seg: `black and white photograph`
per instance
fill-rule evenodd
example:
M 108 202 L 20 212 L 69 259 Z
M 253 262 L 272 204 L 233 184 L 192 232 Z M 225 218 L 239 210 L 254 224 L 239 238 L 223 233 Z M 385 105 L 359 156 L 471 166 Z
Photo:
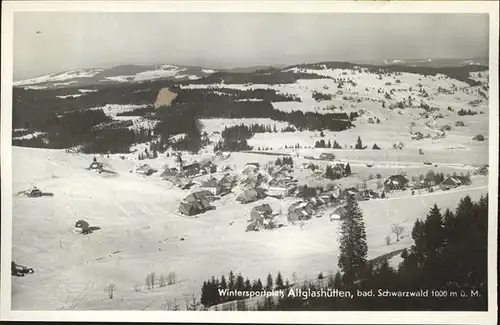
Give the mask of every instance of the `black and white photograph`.
M 483 325 L 494 321 L 497 307 L 496 266 L 498 143 L 498 3 L 386 3 L 384 8 L 356 2 L 309 11 L 284 3 L 250 9 L 227 4 L 144 7 L 100 7 L 98 2 L 71 6 L 70 2 L 22 3 L 4 5 L 2 24 L 11 29 L 2 40 L 2 307 L 5 317 L 53 317 L 71 311 L 76 319 L 88 312 L 150 311 L 189 316 L 191 311 L 217 311 L 193 315 L 198 320 L 239 316 L 242 323 L 265 311 L 263 319 L 286 319 L 287 311 L 307 322 L 320 317 L 306 312 L 329 312 L 361 315 L 365 312 L 408 312 L 415 316 L 429 311 L 468 324 L 477 318 Z

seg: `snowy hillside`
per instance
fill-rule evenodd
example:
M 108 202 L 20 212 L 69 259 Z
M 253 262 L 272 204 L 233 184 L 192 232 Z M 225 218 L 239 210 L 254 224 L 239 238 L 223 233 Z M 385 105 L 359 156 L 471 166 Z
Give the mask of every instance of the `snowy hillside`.
M 28 89 L 36 89 L 55 88 L 67 86 L 78 86 L 104 84 L 138 82 L 161 79 L 174 80 L 195 80 L 216 72 L 214 70 L 195 67 L 183 67 L 172 65 L 153 65 L 151 66 L 119 66 L 108 69 L 82 69 L 47 75 L 29 79 L 14 81 L 13 84 L 16 87 L 25 87 Z
M 12 306 L 14 310 L 51 310 L 60 309 L 113 310 L 157 310 L 165 308 L 165 302 L 176 300 L 182 304 L 186 298 L 199 294 L 202 282 L 214 275 L 227 274 L 228 270 L 242 272 L 245 276 L 265 278 L 268 272 L 281 271 L 285 278 L 290 278 L 295 271 L 300 279 L 314 277 L 320 272 L 328 274 L 337 270 L 339 223 L 329 221 L 328 217 L 311 219 L 304 227 L 290 226 L 273 231 L 244 232 L 252 207 L 267 201 L 275 210 L 280 209 L 281 201 L 271 198 L 245 205 L 236 202 L 233 193 L 216 202 L 217 209 L 205 213 L 197 218 L 178 215 L 178 203 L 191 191 L 175 188 L 155 175 L 145 178 L 128 172 L 137 162 L 112 155 L 109 159 L 98 155 L 98 159 L 117 172 L 118 176 L 106 177 L 84 169 L 91 163 L 93 155 L 69 154 L 61 150 L 51 150 L 13 147 L 13 157 L 16 167 L 13 173 L 13 192 L 21 191 L 34 183 L 43 190 L 54 193 L 53 197 L 30 198 L 13 196 L 13 258 L 18 264 L 32 266 L 37 272 L 25 277 L 12 277 Z M 410 245 L 412 223 L 426 214 L 430 206 L 436 202 L 441 208 L 454 208 L 461 197 L 468 193 L 475 200 L 488 191 L 484 179 L 478 178 L 473 185 L 466 188 L 439 193 L 381 199 L 359 202 L 365 218 L 368 246 L 368 257 L 373 258 Z M 144 280 L 151 271 L 160 276 L 175 271 L 178 280 L 175 284 L 148 290 L 144 286 Z M 404 226 L 403 240 L 388 247 L 383 240 L 393 222 Z M 93 225 L 101 227 L 100 231 L 84 236 L 74 232 L 75 221 L 85 219 Z M 233 153 L 228 163 L 237 165 L 239 169 L 253 159 L 250 154 Z M 105 289 L 112 283 L 116 286 L 115 298 L 110 300 Z M 146 161 L 156 167 L 172 161 L 167 159 Z

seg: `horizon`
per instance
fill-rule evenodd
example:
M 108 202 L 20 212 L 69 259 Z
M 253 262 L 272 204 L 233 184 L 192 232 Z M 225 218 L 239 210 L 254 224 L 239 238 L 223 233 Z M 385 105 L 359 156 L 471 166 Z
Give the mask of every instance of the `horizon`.
M 240 69 L 267 68 L 265 67 L 274 68 L 278 67 L 278 68 L 304 64 L 309 64 L 329 62 L 344 62 L 356 64 L 378 65 L 375 63 L 370 63 L 374 61 L 395 60 L 402 60 L 403 64 L 399 62 L 387 64 L 389 65 L 405 65 L 405 61 L 417 61 L 424 62 L 430 59 L 431 61 L 444 60 L 489 60 L 488 56 L 484 57 L 466 57 L 456 58 L 449 57 L 423 58 L 407 58 L 403 59 L 399 58 L 390 58 L 374 60 L 329 60 L 303 61 L 290 64 L 276 63 L 250 65 L 246 66 L 234 66 L 217 68 L 212 66 L 206 66 L 186 65 L 168 62 L 162 63 L 138 64 L 131 63 L 113 64 L 106 66 L 85 67 L 74 69 L 55 71 L 39 75 L 31 76 L 27 78 L 15 79 L 13 80 L 14 82 L 51 75 L 56 75 L 71 71 L 81 70 L 100 69 L 104 70 L 109 69 L 126 66 L 134 66 L 143 67 L 167 65 L 182 67 L 197 67 L 199 68 L 216 70 L 216 72 Z

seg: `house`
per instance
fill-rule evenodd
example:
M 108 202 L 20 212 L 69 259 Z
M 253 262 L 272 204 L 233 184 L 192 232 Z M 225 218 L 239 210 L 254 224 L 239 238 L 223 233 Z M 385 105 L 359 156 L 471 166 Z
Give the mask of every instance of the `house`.
M 340 174 L 342 178 L 343 177 L 348 176 L 346 168 L 346 164 L 338 163 L 339 164 L 335 164 L 332 168 L 333 172 L 336 173 Z
M 147 164 L 143 164 L 145 165 L 138 166 L 135 170 L 136 173 L 142 175 L 147 176 L 151 175 L 156 172 L 158 171 Z
M 448 190 L 459 186 L 470 185 L 471 181 L 467 176 L 449 176 L 439 184 L 439 187 L 443 190 Z
M 253 166 L 257 169 L 261 168 L 260 167 L 260 164 L 255 162 L 251 162 L 253 163 L 246 163 L 244 169 L 245 169 L 249 166 Z
M 206 211 L 216 209 L 205 201 L 195 201 L 193 202 L 181 202 L 180 206 L 179 207 L 179 212 L 185 215 L 191 216 L 192 215 L 200 214 L 206 212 Z
M 347 210 L 345 206 L 344 206 L 337 208 L 330 216 L 330 221 L 337 220 L 342 220 L 346 218 L 347 216 Z
M 211 206 L 209 202 L 213 199 L 212 193 L 206 190 L 202 190 L 204 191 L 194 192 L 184 198 L 179 207 L 179 212 L 186 215 L 194 215 L 202 213 L 206 211 L 215 209 L 215 207 Z
M 226 174 L 225 176 L 220 179 L 218 185 L 220 188 L 220 192 L 222 193 L 226 193 L 230 192 L 235 185 L 236 182 L 232 179 L 230 175 Z
M 282 165 L 273 172 L 274 175 L 280 174 L 285 175 L 292 172 L 294 170 L 288 165 Z
M 384 181 L 384 188 L 386 191 L 397 190 L 401 190 L 405 189 L 409 181 L 407 178 L 402 175 L 397 174 L 399 175 L 393 175 Z
M 324 203 L 327 204 L 334 202 L 336 198 L 332 192 L 323 192 L 318 195 L 318 198 L 321 198 Z
M 334 154 L 332 153 L 328 153 L 324 152 L 323 154 L 322 152 L 319 158 L 323 160 L 334 160 L 335 158 Z
M 104 167 L 103 163 L 97 162 L 98 161 L 93 161 L 87 169 L 93 171 L 102 172 Z
M 250 214 L 251 216 L 251 221 L 254 221 L 263 222 L 264 219 L 270 219 L 273 217 L 273 213 L 272 209 L 269 204 L 266 203 L 255 207 L 252 209 Z
M 418 132 L 411 134 L 411 139 L 414 140 L 419 140 L 424 138 L 424 136 L 421 132 Z
M 379 198 L 379 194 L 376 192 L 370 189 L 365 189 L 367 190 L 362 191 L 362 195 L 363 199 L 372 199 Z
M 360 191 L 354 187 L 350 187 L 352 188 L 346 188 L 341 191 L 339 197 L 340 199 L 345 200 L 350 196 L 354 198 L 356 200 L 361 200 L 362 198 L 362 193 L 360 193 Z
M 180 176 L 179 172 L 177 168 L 168 168 L 159 176 L 163 179 L 171 182 L 175 182 Z
M 412 189 L 421 189 L 428 188 L 435 185 L 435 183 L 433 180 L 423 179 L 424 180 L 419 180 L 417 181 L 413 184 Z
M 266 196 L 265 191 L 264 189 L 257 187 L 258 188 L 254 188 L 248 189 L 242 192 L 235 200 L 239 201 L 244 204 L 247 203 L 253 202 L 263 198 Z
M 290 195 L 297 187 L 295 183 L 290 179 L 282 178 L 284 179 L 279 179 L 273 178 L 268 184 L 267 190 L 267 194 L 268 196 L 277 197 L 285 197 Z
M 205 201 L 209 202 L 214 200 L 214 196 L 213 193 L 207 190 L 201 190 L 192 193 L 187 196 L 183 199 L 183 201 L 188 202 Z
M 217 195 L 220 194 L 221 190 L 219 183 L 216 178 L 212 177 L 201 185 L 201 187 L 202 189 L 210 191 L 213 195 Z
M 84 235 L 90 234 L 95 231 L 98 230 L 102 229 L 101 228 L 96 226 L 90 226 L 89 223 L 84 220 L 80 219 L 75 224 L 75 231 L 80 233 Z
M 293 203 L 288 210 L 288 214 L 287 218 L 289 222 L 294 222 L 302 220 L 307 220 L 311 218 L 315 212 L 311 202 L 302 201 L 300 202 Z
M 182 170 L 184 175 L 193 176 L 199 174 L 200 172 L 201 167 L 199 163 L 196 162 L 191 164 L 183 166 Z

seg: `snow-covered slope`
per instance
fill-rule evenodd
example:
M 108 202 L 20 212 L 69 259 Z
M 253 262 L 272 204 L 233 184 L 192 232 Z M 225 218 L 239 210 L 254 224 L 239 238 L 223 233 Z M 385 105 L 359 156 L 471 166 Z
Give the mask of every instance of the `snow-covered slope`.
M 152 65 L 150 66 L 119 66 L 108 69 L 81 69 L 46 75 L 30 79 L 14 81 L 13 86 L 35 89 L 53 88 L 67 86 L 80 86 L 100 84 L 135 82 L 162 79 L 185 80 L 195 80 L 216 72 L 210 69 L 205 69 L 197 67 L 184 67 L 172 65 Z
M 178 215 L 178 203 L 190 192 L 172 187 L 155 175 L 145 178 L 128 172 L 137 162 L 128 159 L 122 160 L 115 156 L 98 158 L 120 174 L 114 177 L 104 177 L 84 169 L 92 162 L 93 155 L 68 154 L 61 150 L 50 150 L 14 147 L 13 192 L 21 191 L 34 183 L 44 191 L 54 193 L 54 197 L 30 198 L 14 196 L 12 220 L 13 258 L 17 263 L 34 268 L 35 273 L 22 278 L 12 277 L 12 310 L 45 310 L 68 309 L 105 310 L 160 310 L 166 301 L 176 300 L 183 306 L 184 300 L 193 294 L 198 295 L 203 281 L 210 277 L 226 274 L 231 270 L 249 277 L 265 279 L 269 271 L 275 275 L 278 270 L 289 280 L 295 271 L 300 279 L 316 277 L 319 272 L 326 274 L 337 271 L 339 223 L 329 221 L 328 217 L 310 219 L 303 227 L 289 226 L 274 231 L 244 232 L 253 206 L 267 202 L 277 211 L 281 204 L 279 200 L 270 198 L 246 205 L 236 203 L 233 193 L 214 203 L 217 208 L 196 218 Z M 423 195 L 359 202 L 364 215 L 369 250 L 368 257 L 373 258 L 411 244 L 411 226 L 416 219 L 425 215 L 434 202 L 442 208 L 454 208 L 461 197 L 468 193 L 474 200 L 487 192 L 486 185 L 477 183 L 465 189 Z M 158 277 L 175 271 L 178 280 L 176 284 L 150 290 L 144 288 L 145 278 L 152 271 Z M 387 246 L 383 238 L 389 234 L 392 222 L 404 225 L 403 239 L 399 243 Z M 102 229 L 86 237 L 73 232 L 75 222 L 82 218 L 92 224 Z M 106 289 L 112 283 L 117 288 L 113 299 L 109 299 Z M 244 162 L 246 156 L 235 153 L 231 158 Z M 146 161 L 156 167 L 165 161 Z

